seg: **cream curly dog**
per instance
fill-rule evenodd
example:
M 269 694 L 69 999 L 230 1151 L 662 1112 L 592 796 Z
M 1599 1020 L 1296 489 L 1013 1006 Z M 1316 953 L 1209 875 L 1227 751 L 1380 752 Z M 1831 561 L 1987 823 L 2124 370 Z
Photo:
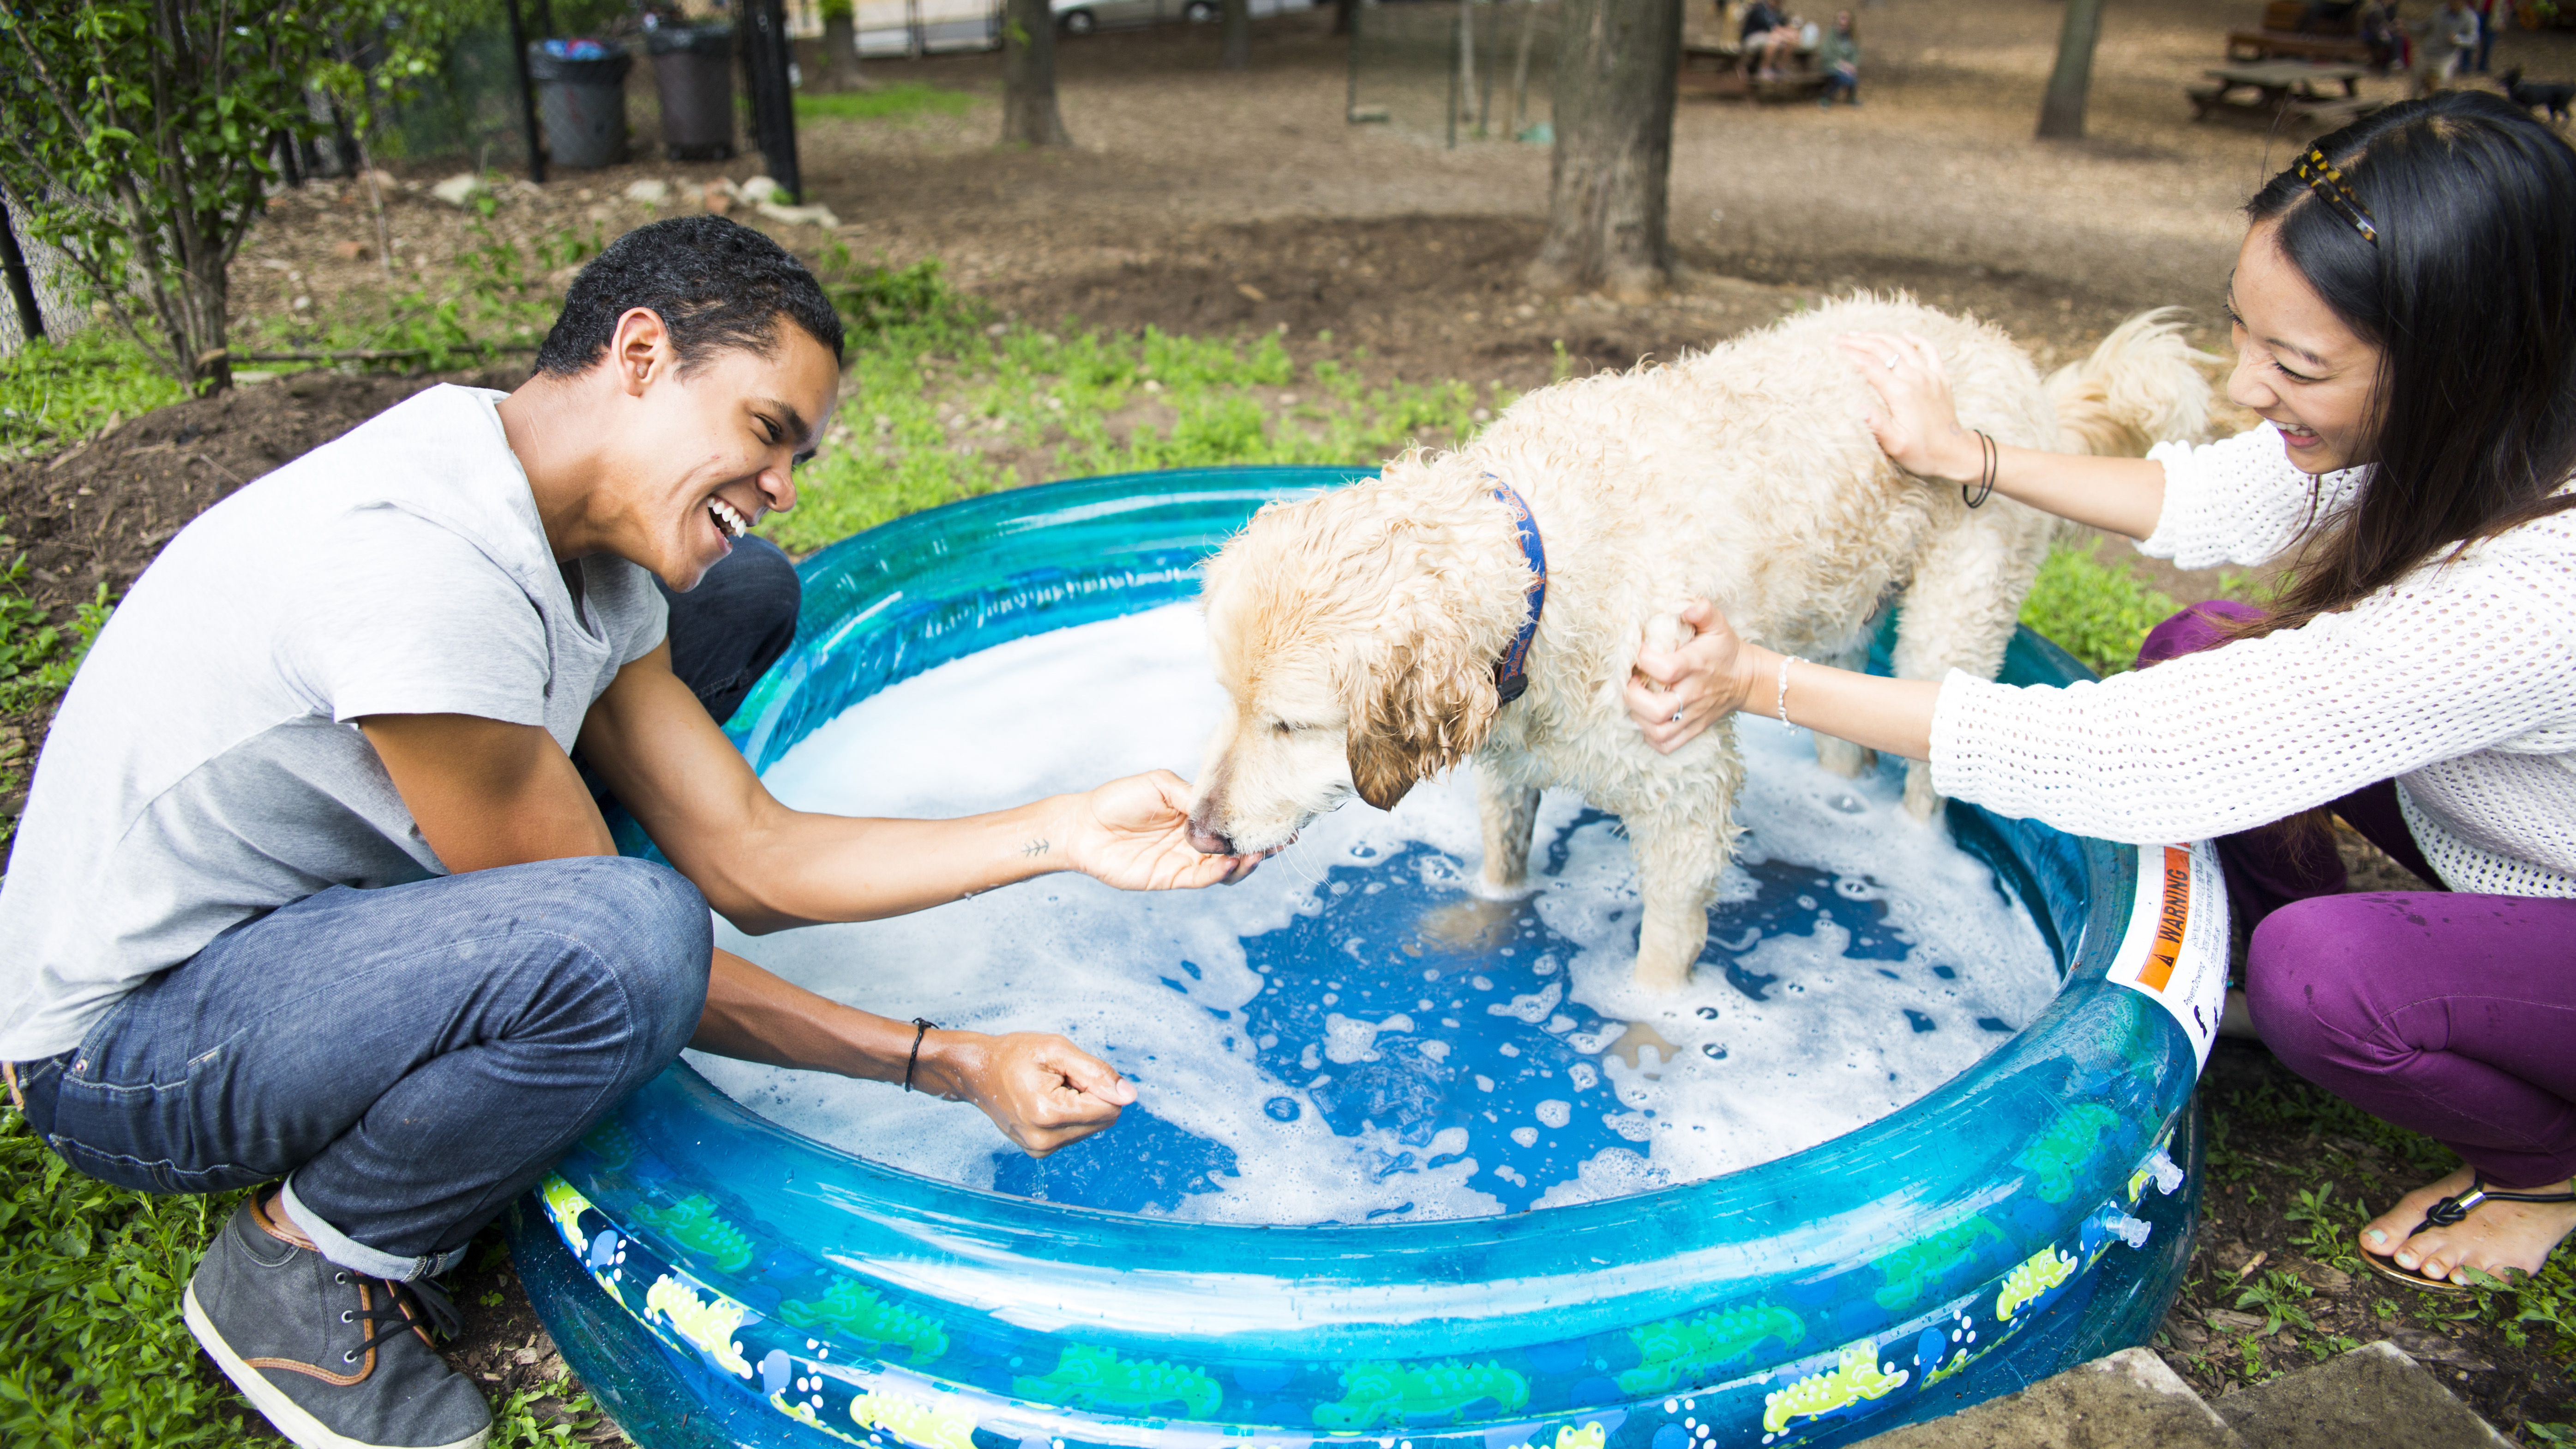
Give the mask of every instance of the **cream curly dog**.
M 1391 809 L 1416 781 L 1473 756 L 1483 817 L 1483 888 L 1498 895 L 1520 891 L 1541 787 L 1571 787 L 1625 822 L 1644 894 L 1636 973 L 1642 985 L 1678 989 L 1703 947 L 1710 905 L 1739 830 L 1730 817 L 1742 772 L 1731 724 L 1723 721 L 1668 757 L 1645 744 L 1621 697 L 1641 641 L 1677 644 L 1679 600 L 1709 598 L 1747 640 L 1824 661 L 1856 663 L 1879 605 L 1895 593 L 1904 607 L 1893 663 L 1903 678 L 1937 678 L 1954 668 L 1993 678 L 2056 521 L 1998 496 L 1972 511 L 1955 488 L 1928 486 L 1895 470 L 1867 430 L 1874 397 L 1831 345 L 1839 333 L 1914 331 L 1938 347 L 1964 422 L 2007 444 L 2127 453 L 2204 429 L 2209 390 L 2174 322 L 2155 312 L 2130 320 L 2084 361 L 2042 381 L 2025 354 L 1998 330 L 1910 303 L 1856 297 L 1667 365 L 1561 383 L 1525 397 L 1457 452 L 1397 458 L 1380 479 L 1261 511 L 1206 567 L 1204 599 L 1216 671 L 1232 702 L 1208 749 L 1191 818 L 1195 843 L 1209 853 L 1268 851 L 1350 796 Z M 1536 580 L 1498 481 L 1525 499 L 1543 540 L 1548 575 L 1521 699 L 1499 701 L 1495 665 L 1523 626 Z M 1820 760 L 1848 776 L 1869 763 L 1857 746 L 1818 737 Z M 1904 798 L 1919 819 L 1937 808 L 1926 765 L 1913 765 Z

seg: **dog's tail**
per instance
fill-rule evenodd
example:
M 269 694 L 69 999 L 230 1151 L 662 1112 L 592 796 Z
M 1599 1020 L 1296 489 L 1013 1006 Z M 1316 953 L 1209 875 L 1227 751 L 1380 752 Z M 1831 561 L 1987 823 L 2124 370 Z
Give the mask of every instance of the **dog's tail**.
M 2221 360 L 2191 347 L 2184 337 L 2180 309 L 2169 307 L 2134 315 L 2110 333 L 2084 361 L 2063 367 L 2048 377 L 2044 385 L 2059 418 L 2061 449 L 2101 456 L 2143 456 L 2157 441 L 2201 439 L 2207 428 L 2212 389 L 2200 366 Z

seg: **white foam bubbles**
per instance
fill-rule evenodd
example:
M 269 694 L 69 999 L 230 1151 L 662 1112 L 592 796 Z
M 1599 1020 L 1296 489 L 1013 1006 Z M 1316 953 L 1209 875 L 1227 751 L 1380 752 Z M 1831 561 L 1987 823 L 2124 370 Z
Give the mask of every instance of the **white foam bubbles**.
M 1892 774 L 1845 782 L 1818 769 L 1802 732 L 1741 720 L 1749 776 L 1738 817 L 1751 825 L 1696 979 L 1676 997 L 1632 986 L 1637 891 L 1626 843 L 1610 822 L 1559 791 L 1542 801 L 1529 898 L 1496 904 L 1472 896 L 1480 838 L 1471 782 L 1462 775 L 1416 788 L 1392 815 L 1355 804 L 1321 820 L 1243 885 L 1193 893 L 1127 894 L 1059 874 L 898 920 L 797 930 L 754 940 L 720 927 L 720 943 L 809 988 L 879 1013 L 975 1029 L 1061 1031 L 1135 1080 L 1140 1107 L 1107 1134 L 1032 1166 L 970 1108 L 863 1082 L 691 1056 L 720 1087 L 782 1125 L 907 1170 L 962 1183 L 1206 1220 L 1283 1222 L 1475 1215 L 1642 1190 L 1768 1160 L 1859 1126 L 1939 1085 L 2036 1015 L 2056 985 L 2034 927 L 1999 897 L 1987 869 L 1902 812 Z M 1009 642 L 888 688 L 817 731 L 766 774 L 773 792 L 799 808 L 868 815 L 960 816 L 1158 766 L 1190 773 L 1221 708 L 1196 610 L 1182 606 Z

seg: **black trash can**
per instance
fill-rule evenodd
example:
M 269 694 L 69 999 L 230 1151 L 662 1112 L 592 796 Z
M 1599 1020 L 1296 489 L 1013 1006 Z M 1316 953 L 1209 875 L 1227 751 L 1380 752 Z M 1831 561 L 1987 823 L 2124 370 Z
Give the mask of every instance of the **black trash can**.
M 549 53 L 542 41 L 528 47 L 528 73 L 534 86 L 549 156 L 557 167 L 592 170 L 617 163 L 625 158 L 627 133 L 624 83 L 633 61 L 620 45 L 607 44 L 605 56 L 578 59 Z
M 734 40 L 730 25 L 712 24 L 691 26 L 662 25 L 647 33 L 646 46 L 653 59 L 661 105 L 663 141 L 668 159 L 676 161 L 725 160 L 735 155 Z

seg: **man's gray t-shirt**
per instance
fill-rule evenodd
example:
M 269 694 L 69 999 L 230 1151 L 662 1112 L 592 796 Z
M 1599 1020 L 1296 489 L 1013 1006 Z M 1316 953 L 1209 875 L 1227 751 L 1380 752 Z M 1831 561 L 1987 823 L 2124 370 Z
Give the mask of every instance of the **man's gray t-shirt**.
M 72 1049 L 118 998 L 236 925 L 335 885 L 372 888 L 445 874 L 355 720 L 381 714 L 455 713 L 544 727 L 566 751 L 617 670 L 662 642 L 667 609 L 646 570 L 605 554 L 580 561 L 578 602 L 548 546 L 526 477 L 505 439 L 495 392 L 438 386 L 242 489 L 183 529 L 142 576 L 106 626 L 54 718 L 0 892 L 0 1060 L 28 1060 Z

